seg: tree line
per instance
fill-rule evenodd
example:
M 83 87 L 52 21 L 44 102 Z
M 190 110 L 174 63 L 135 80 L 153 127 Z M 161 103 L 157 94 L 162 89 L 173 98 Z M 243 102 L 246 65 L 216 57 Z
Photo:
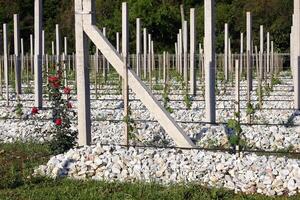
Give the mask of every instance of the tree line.
M 223 52 L 224 44 L 224 23 L 229 23 L 229 34 L 232 41 L 233 52 L 238 52 L 240 33 L 246 31 L 246 11 L 252 12 L 253 18 L 253 32 L 255 45 L 259 45 L 259 26 L 264 25 L 265 34 L 270 31 L 271 40 L 273 40 L 276 50 L 282 52 L 289 52 L 290 42 L 290 29 L 292 22 L 293 0 L 216 0 L 216 48 L 219 53 Z M 181 28 L 181 17 L 180 6 L 182 3 L 184 10 L 184 16 L 185 20 L 189 21 L 189 9 L 193 7 L 196 9 L 197 31 L 197 42 L 203 43 L 204 27 L 204 0 L 128 0 L 130 32 L 130 46 L 131 52 L 135 52 L 135 23 L 137 17 L 141 18 L 143 28 L 147 28 L 148 33 L 151 33 L 154 43 L 154 48 L 156 52 L 160 52 L 164 50 L 174 53 L 174 44 L 176 41 L 179 28 Z M 62 37 L 68 37 L 68 51 L 73 52 L 75 47 L 74 36 L 74 0 L 43 0 L 43 20 L 46 37 L 46 46 L 49 54 L 51 50 L 51 41 L 55 41 L 55 24 L 59 23 Z M 11 44 L 13 44 L 13 14 L 20 14 L 20 23 L 21 37 L 24 38 L 25 51 L 29 52 L 29 35 L 34 33 L 34 28 L 33 24 L 34 16 L 34 0 L 0 0 L 0 23 L 8 23 Z M 107 35 L 110 41 L 115 45 L 115 32 L 121 32 L 121 6 L 122 0 L 96 0 L 97 26 L 107 28 Z M 1 30 L 1 45 L 0 50 L 2 53 L 2 27 Z M 11 46 L 10 51 L 14 52 Z

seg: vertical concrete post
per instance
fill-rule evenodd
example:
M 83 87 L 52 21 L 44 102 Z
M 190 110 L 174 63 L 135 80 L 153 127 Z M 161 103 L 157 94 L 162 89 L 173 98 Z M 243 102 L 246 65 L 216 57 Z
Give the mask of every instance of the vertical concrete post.
M 236 80 L 235 89 L 235 111 L 236 113 L 240 113 L 240 73 L 239 60 L 235 60 L 235 82 Z
M 89 145 L 91 142 L 91 123 L 90 102 L 90 94 L 89 81 L 88 58 L 88 36 L 84 33 L 83 26 L 84 14 L 80 14 L 84 12 L 82 2 L 81 0 L 75 0 L 75 30 L 76 52 L 76 70 L 77 88 L 78 110 L 78 141 L 79 145 Z
M 176 41 L 175 46 L 175 68 L 178 72 L 178 44 Z
M 45 55 L 45 30 L 42 30 L 42 55 Z
M 129 117 L 129 100 L 128 81 L 128 69 L 127 67 L 128 61 L 129 43 L 129 36 L 128 17 L 128 11 L 127 4 L 128 3 L 124 2 L 122 4 L 122 53 L 124 66 L 123 67 L 124 78 L 123 79 L 123 88 L 124 108 L 124 115 L 125 117 Z M 125 134 L 125 145 L 128 145 L 129 143 L 129 138 L 128 131 L 129 125 L 128 127 L 128 122 L 125 122 L 124 132 Z
M 24 71 L 25 64 L 24 63 L 24 42 L 22 37 L 21 39 L 21 56 L 20 54 L 21 58 L 21 71 Z
M 295 69 L 293 69 L 294 87 L 294 108 L 298 110 L 300 109 L 300 34 L 299 36 L 300 28 L 300 1 L 298 0 L 294 0 L 294 19 L 293 30 L 294 28 L 293 35 L 293 41 L 292 45 L 294 46 L 293 49 L 293 62 L 294 66 L 291 66 Z M 277 62 L 276 65 L 277 67 Z
M 183 60 L 184 76 L 184 81 L 186 85 L 186 89 L 187 89 L 188 81 L 188 59 L 187 61 L 188 53 L 188 40 L 187 31 L 188 33 L 187 21 L 184 21 L 183 28 L 183 52 L 184 50 L 183 55 Z
M 194 96 L 196 95 L 196 83 L 195 66 L 195 58 L 196 40 L 196 27 L 195 14 L 195 10 L 196 9 L 192 8 L 190 10 L 190 94 Z
M 34 19 L 34 33 L 35 37 L 34 60 L 34 76 L 35 90 L 34 88 L 35 96 L 35 106 L 41 109 L 42 107 L 42 91 L 43 87 L 42 72 L 42 0 L 35 0 L 35 7 L 34 14 L 35 12 Z
M 177 61 L 176 71 L 179 72 L 179 47 L 180 49 L 179 44 L 179 32 L 177 35 L 176 45 L 177 49 L 176 59 Z
M 59 64 L 60 62 L 60 35 L 59 26 L 60 25 L 56 24 L 56 63 Z
M 34 72 L 34 45 L 33 36 L 34 35 L 30 34 L 30 59 L 31 69 L 32 75 Z
M 42 67 L 45 68 L 46 68 L 46 76 L 48 73 L 48 65 L 45 65 L 45 32 L 46 31 L 42 30 Z
M 118 31 L 116 34 L 116 49 L 119 54 L 120 52 L 120 35 Z
M 183 33 L 182 35 L 182 29 L 179 29 L 179 44 L 178 42 L 179 46 L 179 71 L 182 76 L 183 72 L 182 59 L 182 43 L 183 45 L 182 38 Z
M 163 78 L 165 86 L 166 86 L 167 81 L 166 78 L 167 80 L 166 75 L 167 72 L 166 67 L 166 53 L 167 52 L 163 51 Z
M 53 40 L 51 43 L 52 47 L 51 45 L 52 48 L 51 49 L 52 56 L 56 55 L 55 54 L 55 44 Z
M 247 29 L 247 89 L 248 87 L 249 91 L 252 91 L 253 86 L 252 85 L 252 54 L 253 50 L 252 41 L 252 16 L 250 12 L 248 12 L 246 13 Z
M 3 71 L 3 61 L 1 57 L 0 62 L 0 96 L 3 97 L 3 81 L 2 83 L 3 75 L 2 77 Z M 0 44 L 2 44 L 2 41 L 0 41 Z
M 270 70 L 270 34 L 271 33 L 267 32 L 267 53 L 266 51 L 267 55 L 266 54 L 267 58 L 266 63 L 267 67 L 267 71 L 269 74 Z
M 145 27 L 143 30 L 143 61 L 144 75 L 144 79 L 148 78 L 147 77 L 147 31 Z
M 5 81 L 6 95 L 6 105 L 9 106 L 9 77 L 8 60 L 8 35 L 7 24 L 3 24 L 3 45 L 4 51 L 3 49 L 4 65 L 4 77 Z
M 274 69 L 274 45 L 272 40 L 271 42 L 271 46 L 270 61 L 270 66 L 271 78 L 275 70 Z M 278 75 L 276 73 L 276 71 L 274 75 Z
M 265 75 L 264 72 L 265 71 L 264 66 L 264 59 L 263 61 L 264 55 L 264 32 L 263 25 L 260 25 L 260 46 L 261 58 L 260 63 L 261 61 L 261 73 L 262 71 L 261 76 L 262 80 L 263 80 Z
M 154 43 L 152 39 L 151 42 L 151 60 L 152 58 L 151 64 L 151 68 L 153 72 L 155 69 L 155 61 L 154 56 L 155 58 L 154 47 Z
M 137 74 L 140 78 L 141 75 L 140 64 L 141 63 L 140 61 L 141 45 L 141 23 L 140 18 L 137 18 L 136 21 L 136 70 Z
M 233 75 L 231 75 L 233 66 L 232 65 L 232 59 L 231 44 L 231 38 L 228 38 L 228 70 L 227 68 L 228 78 L 231 78 L 229 79 L 233 80 Z
M 20 37 L 19 20 L 19 16 L 16 14 L 14 14 L 14 47 L 15 71 L 15 90 L 18 97 L 21 93 L 21 76 L 20 59 Z
M 227 82 L 228 78 L 228 42 L 229 38 L 228 33 L 228 25 L 229 24 L 225 23 L 224 32 L 225 32 L 224 37 L 224 71 L 225 79 Z
M 260 50 L 259 52 L 259 65 L 260 75 L 259 73 L 260 77 L 260 79 L 262 82 L 264 78 L 264 74 L 263 61 L 263 54 Z
M 215 123 L 216 121 L 216 108 L 215 85 L 215 10 L 215 1 L 213 0 L 206 0 L 204 1 L 205 25 L 205 29 L 204 33 L 205 37 L 204 49 L 205 75 L 205 92 L 206 118 L 207 122 L 211 123 Z
M 104 56 L 102 54 L 102 62 L 103 76 L 106 83 L 107 77 L 107 69 L 106 60 Z M 102 32 L 105 37 L 106 37 L 106 29 L 107 28 L 103 27 Z M 123 35 L 122 36 L 123 38 Z
M 66 65 L 68 53 L 67 50 L 67 37 L 64 37 L 64 48 L 63 59 L 63 63 L 64 79 L 64 85 L 66 86 L 68 85 L 67 80 L 67 69 Z
M 68 55 L 67 46 L 67 37 L 64 37 L 64 51 L 65 55 Z
M 151 48 L 151 34 L 148 34 L 148 71 L 149 75 L 150 89 L 152 89 L 152 72 L 151 74 L 152 70 L 152 66 L 151 62 L 152 63 Z
M 243 62 L 244 48 L 244 35 L 242 32 L 240 35 L 240 76 L 242 76 L 243 72 Z

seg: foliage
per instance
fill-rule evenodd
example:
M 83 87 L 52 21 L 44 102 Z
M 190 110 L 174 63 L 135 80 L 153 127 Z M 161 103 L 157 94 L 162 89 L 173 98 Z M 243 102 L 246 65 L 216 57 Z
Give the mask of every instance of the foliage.
M 170 101 L 169 95 L 170 89 L 168 84 L 166 84 L 164 88 L 164 92 L 162 96 L 163 100 L 163 105 L 169 113 L 173 113 L 173 110 L 168 104 Z
M 124 116 L 123 121 L 127 124 L 128 128 L 128 138 L 129 140 L 133 140 L 135 142 L 139 141 L 139 140 L 136 134 L 137 132 L 137 127 L 136 123 L 132 117 L 131 118 L 132 114 L 131 108 L 132 107 L 128 106 L 128 115 L 126 116 Z
M 216 3 L 216 46 L 217 52 L 222 52 L 224 48 L 224 23 L 228 21 L 232 42 L 233 52 L 238 51 L 239 45 L 238 46 L 240 32 L 245 32 L 246 28 L 246 12 L 251 11 L 253 15 L 253 32 L 259 32 L 259 25 L 264 24 L 273 37 L 275 48 L 283 52 L 287 52 L 289 48 L 290 27 L 291 27 L 293 7 L 293 1 L 287 1 L 273 0 L 265 1 L 249 0 L 245 1 L 233 0 L 221 0 Z M 174 47 L 173 45 L 177 38 L 177 30 L 181 29 L 180 4 L 184 2 L 185 19 L 189 20 L 189 9 L 194 6 L 196 10 L 196 17 L 197 41 L 203 41 L 204 33 L 204 28 L 203 24 L 204 18 L 204 6 L 202 1 L 147 0 L 128 0 L 129 14 L 129 29 L 133 32 L 130 35 L 130 49 L 135 49 L 135 25 L 137 17 L 141 18 L 143 25 L 152 36 L 154 42 L 154 49 L 160 52 L 164 50 L 174 53 Z M 62 34 L 66 33 L 68 38 L 68 46 L 69 52 L 73 52 L 75 48 L 74 37 L 74 3 L 69 0 L 52 0 L 50 1 L 45 1 L 43 7 L 44 11 L 43 15 L 46 41 L 46 50 L 50 53 L 51 41 L 55 41 L 55 24 L 60 22 L 60 27 Z M 13 29 L 13 14 L 17 12 L 20 16 L 21 37 L 28 38 L 30 34 L 34 32 L 33 17 L 34 4 L 32 0 L 4 0 L 0 2 L 0 21 L 7 22 L 9 26 L 8 30 L 12 33 Z M 107 27 L 107 35 L 112 44 L 116 43 L 115 32 L 121 32 L 121 0 L 110 1 L 106 0 L 96 0 L 96 7 L 97 25 L 100 27 Z M 259 34 L 254 34 L 254 43 L 258 43 L 259 39 Z M 24 40 L 25 47 L 29 47 L 29 40 Z
M 71 89 L 62 85 L 63 79 L 61 70 L 58 70 L 55 75 L 49 75 L 48 79 L 49 81 L 48 87 L 49 99 L 51 101 L 52 111 L 52 117 L 54 124 L 54 128 L 52 134 L 53 137 L 50 142 L 50 147 L 53 153 L 57 154 L 62 153 L 68 150 L 76 145 L 77 135 L 77 131 L 71 129 L 71 121 L 72 115 L 75 116 L 75 112 L 71 110 L 72 107 L 70 93 Z
M 266 96 L 270 96 L 270 94 L 273 90 L 273 88 L 268 84 L 267 83 L 264 87 L 264 94 L 265 92 Z
M 227 127 L 233 132 L 229 133 L 228 138 L 229 143 L 235 150 L 236 152 L 236 146 L 237 146 L 241 147 L 239 149 L 245 148 L 246 144 L 245 139 L 244 141 L 241 137 L 241 135 L 243 131 L 241 127 L 240 120 L 240 113 L 235 112 L 234 115 L 235 118 L 231 119 L 229 119 L 227 123 Z
M 271 80 L 271 84 L 272 86 L 281 84 L 282 82 L 281 81 L 277 76 L 273 75 Z
M 164 89 L 164 85 L 160 84 L 154 84 L 153 87 L 154 90 L 163 90 Z
M 18 97 L 18 102 L 16 106 L 15 112 L 16 112 L 17 117 L 22 118 L 20 117 L 24 114 L 23 111 L 23 107 L 22 103 L 21 103 L 19 98 Z
M 246 110 L 246 114 L 251 116 L 252 115 L 255 113 L 255 109 L 253 105 L 254 104 L 248 103 L 247 102 Z
M 28 86 L 24 88 L 24 94 L 32 94 L 33 92 L 33 91 L 32 87 L 28 85 Z

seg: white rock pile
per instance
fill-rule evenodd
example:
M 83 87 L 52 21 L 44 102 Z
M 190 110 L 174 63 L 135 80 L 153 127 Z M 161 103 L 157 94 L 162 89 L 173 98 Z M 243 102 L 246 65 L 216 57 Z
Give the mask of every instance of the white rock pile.
M 35 175 L 45 175 L 53 178 L 64 177 L 79 179 L 87 179 L 113 181 L 115 180 L 128 182 L 137 181 L 153 182 L 165 184 L 178 183 L 197 183 L 211 187 L 224 187 L 236 192 L 253 193 L 259 193 L 267 195 L 293 195 L 300 191 L 300 161 L 284 157 L 264 156 L 259 156 L 255 154 L 249 154 L 239 157 L 227 153 L 217 152 L 209 152 L 197 150 L 192 150 L 141 148 L 128 148 L 117 146 L 102 146 L 98 145 L 69 150 L 67 153 L 52 157 L 47 164 L 41 166 L 35 170 Z

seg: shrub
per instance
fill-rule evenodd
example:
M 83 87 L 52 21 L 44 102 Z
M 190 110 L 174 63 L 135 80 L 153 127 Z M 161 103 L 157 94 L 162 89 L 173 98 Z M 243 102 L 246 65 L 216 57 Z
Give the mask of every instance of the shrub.
M 76 145 L 77 135 L 77 131 L 71 130 L 71 117 L 75 115 L 75 112 L 71 110 L 72 107 L 70 94 L 71 88 L 65 87 L 61 84 L 63 79 L 61 70 L 58 70 L 55 74 L 48 77 L 49 84 L 47 85 L 49 94 L 49 100 L 51 101 L 52 111 L 52 119 L 54 123 L 54 127 L 53 132 L 51 132 L 53 138 L 49 143 L 51 151 L 56 154 L 62 153 L 72 148 Z

